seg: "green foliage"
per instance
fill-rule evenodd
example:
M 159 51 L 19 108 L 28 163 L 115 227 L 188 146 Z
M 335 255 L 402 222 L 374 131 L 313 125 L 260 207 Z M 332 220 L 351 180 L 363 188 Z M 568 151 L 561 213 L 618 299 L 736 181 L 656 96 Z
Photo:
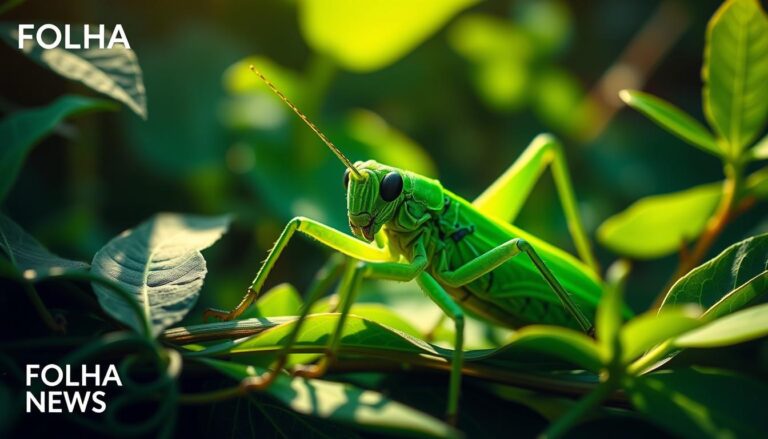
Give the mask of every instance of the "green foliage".
M 329 55 L 344 68 L 362 72 L 380 69 L 396 61 L 434 33 L 458 12 L 477 2 L 477 0 L 434 0 L 423 2 L 416 8 L 406 0 L 393 0 L 385 2 L 362 3 L 351 0 L 337 1 L 331 8 L 323 0 L 310 0 L 300 3 L 300 21 L 303 34 L 309 44 L 318 52 Z
M 150 322 L 152 335 L 157 335 L 165 328 L 182 319 L 195 303 L 207 272 L 205 261 L 200 251 L 212 245 L 227 229 L 230 219 L 226 216 L 212 218 L 166 214 L 160 214 L 133 229 L 122 233 L 97 252 L 93 259 L 92 270 L 95 274 L 113 280 L 130 292 L 141 306 L 145 319 Z M 113 290 L 95 282 L 93 287 L 101 305 L 110 315 L 140 332 L 142 323 L 138 321 L 131 308 L 122 296 L 115 295 Z
M 38 279 L 50 273 L 60 273 L 71 270 L 85 270 L 90 266 L 86 263 L 62 258 L 52 253 L 8 217 L 0 213 L 0 247 L 20 275 L 27 279 Z
M 551 128 L 567 134 L 574 134 L 590 122 L 589 106 L 583 105 L 585 93 L 581 85 L 569 72 L 555 66 L 555 57 L 568 42 L 572 28 L 570 13 L 561 2 L 549 1 L 522 2 L 514 8 L 514 21 L 483 13 L 466 14 L 460 18 L 449 29 L 449 43 L 456 52 L 466 59 L 470 66 L 473 84 L 487 105 L 498 111 L 520 110 L 528 106 Z
M 375 391 L 361 389 L 351 385 L 312 379 L 292 379 L 285 375 L 280 375 L 274 384 L 267 389 L 268 393 L 296 412 L 316 417 L 331 419 L 340 422 L 352 424 L 377 431 L 389 432 L 401 434 L 415 434 L 428 437 L 451 438 L 460 436 L 456 430 L 432 417 L 390 399 Z M 203 363 L 238 381 L 266 373 L 265 369 L 212 359 L 200 359 Z
M 698 237 L 706 225 L 708 217 L 715 209 L 721 197 L 721 189 L 719 184 L 709 184 L 692 188 L 676 193 L 646 197 L 634 203 L 624 211 L 606 220 L 598 229 L 597 236 L 604 245 L 615 252 L 641 259 L 656 258 L 678 250 L 685 244 Z
M 106 52 L 98 48 L 67 49 L 63 48 L 42 49 L 33 39 L 25 41 L 22 51 L 28 58 L 66 78 L 80 82 L 94 90 L 122 102 L 142 118 L 147 119 L 146 92 L 138 60 L 134 51 L 119 45 Z M 0 38 L 14 48 L 18 47 L 17 25 L 5 23 L 0 25 Z M 72 25 L 71 30 L 72 41 L 83 41 L 83 27 Z M 108 34 L 104 41 L 109 41 Z
M 671 370 L 645 375 L 629 381 L 629 396 L 635 408 L 646 415 L 655 423 L 679 436 L 689 438 L 760 437 L 768 428 L 768 421 L 760 404 L 768 388 L 764 382 L 725 372 L 714 370 L 688 370 Z
M 678 108 L 656 97 L 639 91 L 623 90 L 618 96 L 629 106 L 641 112 L 662 127 L 694 146 L 698 147 L 706 152 L 718 156 L 724 154 L 719 148 L 713 135 L 699 122 Z
M 326 154 L 322 144 L 291 112 L 284 104 L 265 87 L 249 68 L 251 64 L 264 72 L 287 96 L 309 114 L 316 104 L 305 97 L 317 93 L 316 87 L 326 80 L 328 65 L 309 73 L 318 77 L 307 77 L 277 64 L 264 57 L 248 57 L 232 65 L 225 74 L 225 87 L 230 96 L 225 106 L 225 118 L 239 142 L 230 151 L 236 161 L 246 166 L 234 168 L 284 222 L 298 215 L 308 216 L 340 229 L 347 227 L 348 221 L 340 205 L 339 191 L 334 191 L 315 182 L 340 182 L 343 174 L 334 158 Z M 434 163 L 421 146 L 371 111 L 358 109 L 350 111 L 328 124 L 320 124 L 329 137 L 344 148 L 345 153 L 352 161 L 372 159 L 411 170 L 430 177 L 436 174 Z M 340 184 L 331 187 L 341 188 Z
M 642 199 L 625 211 L 606 220 L 600 228 L 598 237 L 603 244 L 619 253 L 636 258 L 653 258 L 667 255 L 685 246 L 704 232 L 705 226 L 715 214 L 715 206 L 725 198 L 727 205 L 717 213 L 723 223 L 736 209 L 737 201 L 757 194 L 753 185 L 740 188 L 745 164 L 753 160 L 760 160 L 766 155 L 763 140 L 747 150 L 763 129 L 768 119 L 768 92 L 764 86 L 768 78 L 768 18 L 757 0 L 727 0 L 709 22 L 702 70 L 704 113 L 716 136 L 695 119 L 676 107 L 656 97 L 641 92 L 625 90 L 619 94 L 623 101 L 644 114 L 663 128 L 701 150 L 721 158 L 726 174 L 726 181 L 721 192 L 728 192 L 728 196 L 721 198 L 714 186 L 701 186 L 678 193 Z
M 761 405 L 767 390 L 760 354 L 708 370 L 684 358 L 688 353 L 717 360 L 726 349 L 763 352 L 768 334 L 768 304 L 752 306 L 765 299 L 768 235 L 745 229 L 711 237 L 715 246 L 747 237 L 704 264 L 709 248 L 686 248 L 721 219 L 721 226 L 768 197 L 768 168 L 749 169 L 750 162 L 768 158 L 768 136 L 759 139 L 768 113 L 766 17 L 755 0 L 728 0 L 711 21 L 705 51 L 704 112 L 711 129 L 671 104 L 639 91 L 621 92 L 621 99 L 679 138 L 722 161 L 726 180 L 640 200 L 599 227 L 598 238 L 612 251 L 638 259 L 658 258 L 680 250 L 685 268 L 660 307 L 632 317 L 622 297 L 657 287 L 649 271 L 672 271 L 666 262 L 656 268 L 640 263 L 636 278 L 622 260 L 608 271 L 597 313 L 595 337 L 557 326 L 533 325 L 511 332 L 468 315 L 461 409 L 457 429 L 440 420 L 448 385 L 445 373 L 453 356 L 454 326 L 449 319 L 436 326 L 441 311 L 411 284 L 366 280 L 341 332 L 340 346 L 324 379 L 305 379 L 280 370 L 272 387 L 255 389 L 285 345 L 303 307 L 312 306 L 286 362 L 286 371 L 319 364 L 340 321 L 337 294 L 305 304 L 302 286 L 315 261 L 297 243 L 276 266 L 276 273 L 290 279 L 267 290 L 240 320 L 202 324 L 195 303 L 233 305 L 287 218 L 302 214 L 345 230 L 341 168 L 312 134 L 247 68 L 254 63 L 354 160 L 374 159 L 432 177 L 439 173 L 449 190 L 476 194 L 472 168 L 486 181 L 490 169 L 542 123 L 567 134 L 593 128 L 582 79 L 558 65 L 570 58 L 602 65 L 578 52 L 565 54 L 575 28 L 566 2 L 521 0 L 500 14 L 495 6 L 464 0 L 414 7 L 406 2 L 338 2 L 332 9 L 320 0 L 297 2 L 300 29 L 313 54 L 304 61 L 306 47 L 278 53 L 245 39 L 248 48 L 270 54 L 249 57 L 223 29 L 201 22 L 150 45 L 141 55 L 150 90 L 153 116 L 148 122 L 129 115 L 120 122 L 127 139 L 95 153 L 87 148 L 98 139 L 92 125 L 66 139 L 74 144 L 63 171 L 83 179 L 50 189 L 48 171 L 27 174 L 26 192 L 16 190 L 4 206 L 26 225 L 31 216 L 38 236 L 59 254 L 83 255 L 74 227 L 41 192 L 61 190 L 77 205 L 88 237 L 109 236 L 110 218 L 139 215 L 169 205 L 212 214 L 236 210 L 241 221 L 216 251 L 201 253 L 229 231 L 229 217 L 161 214 L 114 238 L 95 254 L 92 265 L 57 256 L 5 215 L 0 215 L 0 272 L 8 333 L 22 334 L 1 346 L 0 406 L 24 390 L 13 371 L 30 358 L 75 364 L 107 359 L 118 364 L 126 386 L 110 397 L 106 423 L 72 415 L 87 433 L 159 436 L 200 432 L 188 416 L 208 419 L 213 433 L 355 438 L 359 434 L 446 437 L 538 434 L 545 427 L 544 437 L 591 432 L 619 436 L 654 423 L 666 433 L 687 437 L 753 437 L 768 431 Z M 133 51 L 117 51 L 102 59 L 92 52 L 27 48 L 35 62 L 116 99 L 146 117 L 142 74 Z M 64 96 L 46 108 L 10 112 L 0 124 L 0 202 L 8 193 L 30 148 L 70 115 L 107 106 L 102 101 Z M 617 190 L 606 183 L 604 156 L 572 153 L 580 205 L 591 222 Z M 641 144 L 656 160 L 675 164 L 675 173 L 716 180 L 694 164 L 683 166 L 652 135 L 616 122 L 620 147 Z M 527 225 L 524 214 L 514 222 L 527 230 L 528 223 L 555 237 L 559 217 L 546 203 L 548 187 L 541 187 Z M 283 32 L 279 14 L 265 13 L 268 21 L 247 28 L 289 41 L 296 28 Z M 21 409 L 14 407 L 0 414 L 0 434 L 16 427 Z M 503 111 L 530 108 L 537 117 L 484 114 L 484 106 Z M 662 187 L 634 167 L 627 172 L 648 187 Z M 13 27 L 5 26 L 1 36 L 14 47 Z M 149 419 L 135 420 L 137 404 L 150 412 Z M 89 169 L 86 165 L 101 156 L 108 164 Z M 111 183 L 94 192 L 90 178 Z M 528 191 L 519 191 L 506 200 L 524 201 Z M 447 26 L 445 38 L 422 44 Z M 465 81 L 477 96 L 457 93 Z M 433 143 L 441 149 L 432 156 L 425 147 Z M 597 190 L 580 172 L 595 176 Z M 18 2 L 0 4 L 0 13 Z M 465 60 L 468 73 L 455 66 Z M 415 99 L 403 103 L 399 92 Z
M 762 304 L 730 314 L 685 335 L 675 340 L 675 345 L 681 347 L 717 347 L 730 345 L 756 339 L 768 335 L 768 304 Z
M 735 311 L 749 305 L 766 293 L 768 274 L 766 263 L 768 259 L 768 234 L 763 234 L 732 245 L 710 261 L 692 270 L 677 282 L 666 295 L 662 308 L 672 305 L 686 303 L 694 303 L 707 308 L 706 317 L 715 318 Z
M 688 306 L 675 308 L 671 307 L 658 314 L 651 312 L 644 314 L 629 322 L 620 331 L 621 360 L 625 363 L 630 362 L 653 347 L 678 335 L 699 327 L 702 323 L 698 318 L 701 312 L 697 306 Z
M 64 96 L 45 107 L 31 109 L 14 113 L 0 121 L 0 136 L 3 140 L 0 150 L 0 202 L 4 199 L 15 181 L 25 159 L 31 148 L 49 133 L 54 130 L 61 121 L 70 116 L 111 108 L 108 102 L 77 96 Z
M 768 18 L 757 0 L 729 0 L 724 3 L 709 22 L 702 74 L 704 82 L 704 110 L 710 124 L 726 143 L 722 148 L 723 153 L 734 159 L 739 157 L 743 149 L 753 141 L 763 128 L 768 117 L 768 89 L 764 86 L 768 78 Z

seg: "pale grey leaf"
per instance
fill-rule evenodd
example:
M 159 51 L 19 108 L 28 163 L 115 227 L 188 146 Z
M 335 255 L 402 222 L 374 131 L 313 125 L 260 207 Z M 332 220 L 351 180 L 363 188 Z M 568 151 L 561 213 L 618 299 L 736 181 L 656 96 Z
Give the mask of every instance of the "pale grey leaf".
M 195 304 L 207 272 L 205 260 L 200 252 L 214 243 L 227 230 L 230 220 L 229 216 L 207 217 L 167 214 L 159 214 L 135 228 L 124 232 L 112 240 L 93 257 L 92 272 L 117 282 L 135 297 L 151 326 L 153 335 L 157 335 L 165 328 L 181 320 Z M 141 331 L 141 324 L 128 304 L 110 289 L 94 282 L 93 286 L 101 305 L 110 315 L 136 329 Z
M 76 49 L 65 49 L 63 44 L 59 47 L 44 50 L 33 39 L 24 41 L 23 53 L 32 60 L 66 78 L 81 82 L 92 89 L 122 102 L 143 118 L 147 119 L 146 94 L 142 72 L 136 55 L 132 49 L 126 48 L 120 44 L 116 44 L 110 49 L 96 47 Z M 6 23 L 0 25 L 0 37 L 18 51 L 18 28 L 14 25 Z M 70 25 L 70 41 L 82 45 L 83 37 L 83 25 Z M 109 29 L 105 29 L 104 45 L 108 43 L 111 35 Z M 98 26 L 91 25 L 91 33 L 97 32 Z M 63 26 L 59 27 L 64 33 Z
M 0 249 L 25 278 L 31 280 L 38 279 L 72 270 L 84 270 L 88 268 L 88 263 L 62 258 L 52 253 L 7 216 L 0 214 Z

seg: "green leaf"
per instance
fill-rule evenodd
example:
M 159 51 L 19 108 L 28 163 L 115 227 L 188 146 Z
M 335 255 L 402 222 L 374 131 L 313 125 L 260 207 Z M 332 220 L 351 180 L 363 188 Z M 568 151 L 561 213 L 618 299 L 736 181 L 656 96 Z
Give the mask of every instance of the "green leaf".
M 721 197 L 721 183 L 713 183 L 692 188 L 679 192 L 669 194 L 650 196 L 641 199 L 622 212 L 609 218 L 599 227 L 597 234 L 599 241 L 608 248 L 618 253 L 640 259 L 648 259 L 660 257 L 673 253 L 680 249 L 682 245 L 691 241 L 698 237 L 704 229 L 709 217 L 716 207 Z
M 402 354 L 428 354 L 439 356 L 446 352 L 414 337 L 394 331 L 387 327 L 354 315 L 348 316 L 341 335 L 341 351 L 357 354 L 369 354 L 379 352 L 387 352 L 391 355 Z M 248 338 L 213 345 L 202 351 L 196 352 L 193 356 L 206 356 L 238 353 L 273 352 L 281 349 L 285 340 L 293 329 L 297 321 L 290 321 Z M 293 347 L 306 351 L 323 352 L 338 322 L 339 314 L 312 314 L 307 317 Z
M 11 262 L 25 279 L 32 280 L 45 277 L 50 274 L 60 274 L 67 271 L 76 270 L 85 270 L 89 267 L 86 262 L 75 261 L 62 258 L 50 252 L 33 237 L 26 232 L 7 216 L 0 214 L 0 248 L 7 255 Z
M 740 343 L 768 335 L 768 304 L 757 305 L 720 318 L 702 327 L 686 333 L 675 340 L 675 345 L 682 347 L 704 348 L 719 347 Z
M 24 41 L 23 52 L 28 58 L 66 78 L 80 82 L 92 89 L 123 103 L 144 119 L 147 119 L 146 93 L 138 60 L 133 50 L 118 44 L 107 50 L 96 47 L 87 49 L 66 49 L 62 47 L 44 49 L 38 46 L 34 39 Z M 17 24 L 1 23 L 0 28 L 0 37 L 15 50 L 19 49 Z M 84 41 L 83 26 L 73 24 L 70 28 L 70 39 L 74 42 Z M 111 32 L 106 30 L 105 43 L 109 41 Z
M 714 137 L 703 125 L 683 111 L 669 103 L 657 97 L 639 91 L 629 90 L 623 90 L 619 92 L 619 97 L 629 106 L 642 113 L 659 125 L 688 143 L 716 156 L 722 155 Z
M 768 159 L 768 133 L 759 141 L 756 144 L 750 151 L 751 157 L 754 160 L 761 160 Z
M 768 199 L 768 167 L 764 167 L 756 171 L 748 176 L 745 183 L 745 189 L 748 194 L 763 199 Z
M 0 145 L 0 202 L 4 199 L 15 181 L 25 159 L 31 148 L 55 128 L 61 121 L 67 117 L 101 109 L 107 109 L 111 108 L 108 102 L 101 100 L 96 100 L 78 96 L 63 96 L 47 106 L 15 112 L 0 121 L 0 137 L 3 141 Z
M 768 270 L 766 266 L 768 259 L 768 234 L 763 234 L 734 244 L 709 261 L 692 270 L 673 285 L 662 304 L 662 308 L 675 304 L 694 303 L 709 309 L 704 314 L 705 319 L 713 319 L 740 309 L 768 291 Z
M 541 353 L 593 371 L 599 371 L 602 364 L 597 346 L 589 337 L 577 331 L 555 326 L 529 326 L 515 333 L 506 346 L 496 349 L 487 349 L 465 352 L 466 361 L 485 361 L 508 365 L 517 361 L 520 353 L 529 355 L 533 352 Z M 394 359 L 416 363 L 429 359 L 451 358 L 452 351 L 428 343 L 415 337 L 355 315 L 349 315 L 341 335 L 340 353 Z M 262 353 L 273 353 L 282 349 L 284 341 L 297 322 L 291 321 L 274 326 L 270 321 L 260 323 L 270 328 L 251 337 L 211 345 L 205 349 L 186 354 L 193 357 L 202 357 L 237 354 Z M 339 314 L 312 314 L 307 317 L 293 347 L 297 352 L 310 353 L 323 353 L 338 322 Z
M 499 355 L 504 351 L 523 348 L 556 357 L 594 372 L 598 372 L 604 366 L 598 346 L 591 338 L 580 332 L 566 328 L 555 326 L 532 325 L 524 328 L 517 332 L 510 342 L 504 347 L 499 349 Z
M 704 104 L 704 111 L 711 125 L 720 136 L 727 141 L 730 147 L 729 155 L 734 158 L 739 157 L 744 147 L 751 143 L 760 132 L 765 124 L 768 113 L 768 89 L 765 85 L 768 81 L 768 19 L 757 0 L 729 0 L 720 7 L 708 24 L 707 36 L 702 73 L 704 84 L 703 92 Z
M 156 336 L 165 328 L 182 319 L 195 303 L 207 271 L 205 261 L 200 251 L 212 245 L 226 230 L 230 221 L 229 216 L 211 217 L 171 214 L 159 214 L 135 228 L 122 233 L 97 252 L 93 260 L 92 269 L 94 273 L 115 281 L 135 296 L 152 328 L 152 334 Z M 110 289 L 98 283 L 93 283 L 93 288 L 103 309 L 115 318 L 140 332 L 141 328 L 130 306 Z
M 764 382 L 746 378 L 738 375 L 712 370 L 681 369 L 658 372 L 634 378 L 628 382 L 625 389 L 633 406 L 652 422 L 677 435 L 688 438 L 717 438 L 762 437 L 768 429 L 768 419 L 765 415 L 765 396 L 768 392 L 768 385 Z
M 352 385 L 314 379 L 293 378 L 282 374 L 264 391 L 295 411 L 303 414 L 355 425 L 368 429 L 403 434 L 413 434 L 431 437 L 460 437 L 459 433 L 447 424 L 419 411 L 387 398 L 378 392 L 361 389 Z M 236 363 L 210 359 L 201 359 L 202 362 L 216 369 L 220 372 L 238 381 L 265 373 L 266 369 Z
M 298 292 L 290 283 L 282 283 L 270 289 L 259 297 L 258 301 L 243 315 L 243 319 L 250 316 L 262 317 L 285 316 L 290 316 L 299 315 L 303 302 Z
M 302 32 L 309 45 L 316 51 L 329 55 L 344 68 L 361 72 L 377 70 L 395 62 L 440 29 L 444 24 L 460 11 L 477 2 L 477 0 L 433 0 L 423 1 L 416 7 L 408 0 L 396 0 L 372 2 L 361 2 L 353 0 L 336 0 L 331 7 L 324 0 L 308 0 L 299 3 L 300 23 Z
M 352 306 L 350 313 L 368 320 L 373 321 L 414 337 L 421 337 L 423 334 L 409 322 L 393 311 L 384 305 L 375 303 L 357 303 Z
M 698 318 L 702 310 L 696 306 L 689 305 L 675 308 L 669 307 L 658 313 L 654 311 L 646 313 L 628 322 L 621 330 L 620 337 L 622 349 L 622 362 L 627 363 L 635 359 L 651 348 L 663 342 L 702 325 L 702 321 Z

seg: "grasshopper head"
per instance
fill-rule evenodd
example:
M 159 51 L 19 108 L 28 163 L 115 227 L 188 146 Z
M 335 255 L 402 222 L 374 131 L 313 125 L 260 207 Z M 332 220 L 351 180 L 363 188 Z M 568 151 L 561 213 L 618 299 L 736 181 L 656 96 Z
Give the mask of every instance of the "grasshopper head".
M 392 219 L 396 210 L 403 200 L 404 177 L 402 171 L 395 168 L 382 165 L 374 161 L 356 162 L 355 166 L 363 178 L 355 178 L 347 168 L 344 175 L 344 184 L 347 190 L 347 208 L 350 227 L 354 235 L 368 242 L 373 241 L 375 235 L 381 227 Z

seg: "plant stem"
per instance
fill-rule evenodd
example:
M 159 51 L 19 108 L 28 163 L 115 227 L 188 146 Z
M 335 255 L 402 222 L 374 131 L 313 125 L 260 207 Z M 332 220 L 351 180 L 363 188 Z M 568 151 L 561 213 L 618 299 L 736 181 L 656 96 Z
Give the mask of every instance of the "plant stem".
M 727 224 L 735 215 L 738 209 L 740 194 L 743 182 L 742 174 L 743 166 L 737 163 L 727 163 L 725 167 L 726 178 L 723 185 L 723 194 L 718 207 L 708 221 L 704 231 L 691 252 L 686 257 L 682 257 L 677 269 L 667 283 L 659 296 L 655 299 L 652 308 L 660 308 L 667 294 L 675 282 L 699 264 L 706 255 Z

